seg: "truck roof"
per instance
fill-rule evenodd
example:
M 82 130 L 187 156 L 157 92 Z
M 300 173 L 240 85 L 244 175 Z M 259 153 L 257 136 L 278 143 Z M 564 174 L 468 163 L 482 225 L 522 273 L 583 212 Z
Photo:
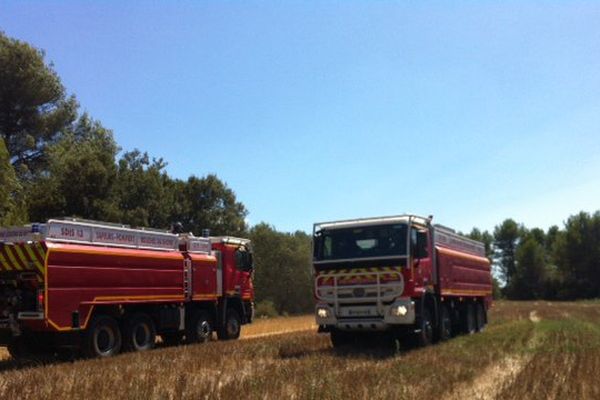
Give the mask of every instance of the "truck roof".
M 241 238 L 230 236 L 214 236 L 210 238 L 211 243 L 221 243 L 228 244 L 243 245 L 247 245 L 251 242 L 249 239 Z
M 407 223 L 410 221 L 425 225 L 429 223 L 430 219 L 414 215 L 404 214 L 403 215 L 376 217 L 374 217 L 353 219 L 314 223 L 314 230 L 321 229 L 336 229 L 375 225 L 398 223 Z
M 440 225 L 434 225 L 434 244 L 437 246 L 447 248 L 453 250 L 467 253 L 482 257 L 486 257 L 485 249 L 485 245 L 481 242 L 469 238 L 458 234 L 453 229 Z
M 428 218 L 407 214 L 402 215 L 364 218 L 343 220 L 327 222 L 315 223 L 313 233 L 321 229 L 337 229 L 399 223 L 414 223 L 426 226 L 431 223 L 431 217 Z M 485 258 L 485 248 L 484 244 L 461 235 L 457 234 L 455 230 L 439 224 L 433 225 L 434 237 L 434 245 L 457 251 L 464 252 Z
M 143 229 L 134 229 L 127 226 L 93 221 L 67 220 L 50 219 L 45 223 L 35 223 L 18 227 L 0 228 L 0 243 L 16 243 L 40 241 L 60 242 L 144 249 L 171 251 L 178 251 L 179 239 L 178 235 L 163 231 Z
M 175 234 L 165 231 L 147 228 L 132 228 L 126 225 L 87 220 L 69 219 L 51 219 L 44 223 L 36 223 L 15 227 L 0 228 L 0 243 L 19 243 L 44 241 L 93 245 L 142 249 L 172 251 L 178 251 L 180 242 L 185 244 L 186 250 L 195 253 L 211 253 L 211 244 L 220 243 L 249 246 L 251 240 L 229 236 L 207 237 L 197 237 L 190 233 L 182 234 Z

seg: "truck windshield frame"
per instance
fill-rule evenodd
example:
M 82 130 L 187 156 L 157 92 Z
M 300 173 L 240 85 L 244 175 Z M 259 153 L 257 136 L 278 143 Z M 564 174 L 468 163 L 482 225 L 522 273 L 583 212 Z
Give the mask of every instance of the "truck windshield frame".
M 319 263 L 363 260 L 403 258 L 408 257 L 408 225 L 403 223 L 359 226 L 331 229 L 325 229 L 315 232 L 314 243 L 314 262 Z

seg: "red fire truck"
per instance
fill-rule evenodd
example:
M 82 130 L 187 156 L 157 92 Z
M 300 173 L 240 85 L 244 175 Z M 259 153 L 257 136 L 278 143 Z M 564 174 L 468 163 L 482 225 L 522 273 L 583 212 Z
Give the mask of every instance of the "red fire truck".
M 491 305 L 492 288 L 490 262 L 486 257 L 484 244 L 459 235 L 449 228 L 432 224 L 431 219 L 410 215 L 349 220 L 314 224 L 313 234 L 316 311 L 316 319 L 320 332 L 329 332 L 334 347 L 355 343 L 362 337 L 372 336 L 371 332 L 384 332 L 397 344 L 409 335 L 423 346 L 461 332 L 471 333 L 481 330 L 487 322 L 487 311 Z
M 205 342 L 210 339 L 215 330 L 219 339 L 235 339 L 239 337 L 241 325 L 253 321 L 252 249 L 249 240 L 231 237 L 195 237 L 191 234 L 174 234 L 152 230 L 132 229 L 126 226 L 78 220 L 50 220 L 46 223 L 14 228 L 0 229 L 0 345 L 6 346 L 14 357 L 69 348 L 79 350 L 88 357 L 115 355 L 122 350 L 137 351 L 153 348 L 158 334 L 166 344 Z

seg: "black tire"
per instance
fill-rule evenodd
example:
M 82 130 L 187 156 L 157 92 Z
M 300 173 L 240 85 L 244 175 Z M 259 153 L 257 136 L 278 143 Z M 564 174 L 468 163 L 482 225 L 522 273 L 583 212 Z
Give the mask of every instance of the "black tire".
M 222 327 L 218 330 L 217 335 L 220 340 L 229 340 L 238 339 L 240 335 L 241 331 L 241 318 L 239 313 L 236 309 L 228 308 L 226 313 L 226 317 Z
M 124 326 L 123 339 L 123 347 L 125 351 L 144 351 L 149 350 L 155 347 L 156 339 L 156 329 L 153 321 L 147 314 L 137 313 L 126 319 Z
M 442 304 L 440 308 L 440 318 L 437 336 L 440 341 L 444 341 L 450 339 L 452 336 L 452 320 L 451 316 L 450 311 L 447 304 Z
M 166 333 L 161 333 L 161 335 L 162 343 L 166 346 L 176 346 L 182 344 L 184 341 L 184 332 L 164 332 Z
M 335 329 L 330 332 L 330 338 L 332 345 L 335 349 L 347 347 L 356 344 L 355 337 L 352 333 Z
M 122 336 L 117 321 L 112 317 L 104 315 L 99 315 L 94 317 L 85 332 L 83 337 L 82 350 L 85 357 L 109 357 L 119 353 L 122 345 Z
M 190 344 L 195 343 L 204 343 L 209 341 L 212 339 L 213 331 L 213 321 L 209 313 L 201 310 L 193 313 L 191 317 L 186 323 L 185 335 L 186 337 L 186 342 Z
M 468 304 L 464 307 L 463 314 L 463 332 L 466 334 L 471 334 L 475 333 L 476 329 L 475 312 L 475 308 L 473 304 Z
M 478 303 L 475 308 L 476 310 L 475 314 L 476 318 L 476 331 L 479 332 L 483 331 L 486 325 L 487 321 L 485 309 L 483 305 L 484 304 Z
M 416 345 L 422 347 L 428 346 L 433 342 L 434 336 L 434 331 L 432 314 L 428 307 L 424 306 L 421 315 L 417 319 L 417 332 L 415 332 L 415 337 Z

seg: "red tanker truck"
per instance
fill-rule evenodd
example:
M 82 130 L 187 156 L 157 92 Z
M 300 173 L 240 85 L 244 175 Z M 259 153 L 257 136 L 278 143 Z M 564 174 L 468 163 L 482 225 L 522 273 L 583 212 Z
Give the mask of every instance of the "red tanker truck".
M 195 237 L 190 234 L 177 234 L 81 220 L 50 220 L 46 223 L 14 228 L 0 229 L 0 346 L 5 346 L 14 357 L 64 349 L 79 350 L 88 357 L 115 355 L 121 351 L 139 351 L 153 348 L 158 334 L 166 344 L 205 342 L 210 339 L 215 330 L 219 339 L 237 339 L 242 325 L 253 321 L 252 249 L 249 240 L 231 237 Z
M 427 345 L 437 340 L 444 340 L 460 332 L 471 333 L 481 330 L 487 324 L 487 311 L 491 305 L 492 285 L 490 263 L 486 257 L 484 244 L 459 235 L 449 228 L 432 224 L 432 219 L 409 215 L 318 223 L 314 225 L 313 242 L 314 291 L 316 300 L 316 320 L 320 332 L 329 332 L 334 347 L 355 343 L 362 337 L 371 336 L 373 332 L 385 332 L 397 344 L 409 335 L 421 345 Z

